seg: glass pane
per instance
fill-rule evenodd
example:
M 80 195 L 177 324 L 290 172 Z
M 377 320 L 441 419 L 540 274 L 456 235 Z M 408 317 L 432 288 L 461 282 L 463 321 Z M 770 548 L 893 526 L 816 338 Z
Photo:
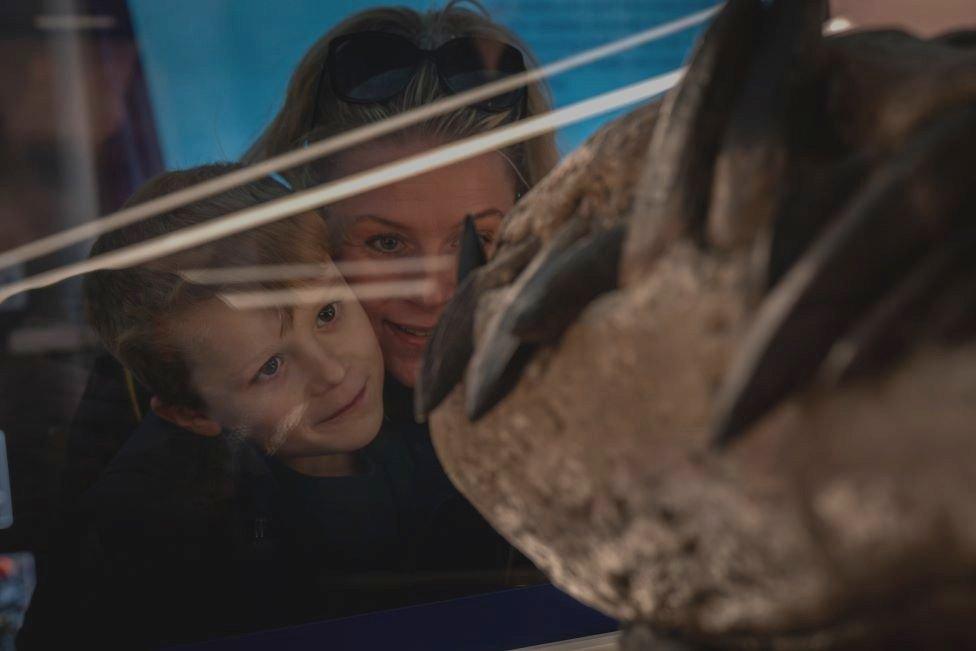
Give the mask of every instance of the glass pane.
M 374 7 L 371 2 L 167 0 L 11 0 L 0 11 L 0 188 L 0 285 L 6 288 L 67 269 L 67 273 L 0 301 L 0 425 L 9 453 L 9 498 L 0 499 L 0 553 L 1 646 L 14 637 L 30 599 L 18 649 L 56 648 L 76 639 L 128 646 L 195 641 L 523 588 L 538 590 L 497 602 L 563 610 L 560 623 L 506 639 L 522 645 L 614 630 L 616 623 L 560 595 L 525 555 L 502 538 L 452 483 L 422 422 L 415 422 L 413 389 L 423 352 L 457 286 L 458 256 L 493 252 L 504 216 L 559 160 L 626 107 L 565 126 L 526 145 L 515 143 L 439 169 L 279 213 L 281 217 L 180 245 L 173 233 L 292 204 L 298 191 L 318 191 L 358 175 L 678 68 L 705 22 L 509 94 L 414 126 L 402 133 L 244 181 L 175 205 L 159 206 L 177 193 L 238 173 L 253 164 L 452 95 L 432 57 L 419 56 L 403 92 L 376 105 L 346 106 L 330 92 L 322 37 L 346 18 Z M 707 0 L 612 3 L 488 0 L 477 25 L 522 51 L 531 70 L 712 6 Z M 451 28 L 421 22 L 415 46 L 426 52 L 470 30 L 462 20 Z M 418 15 L 380 13 L 357 25 L 412 38 Z M 376 56 L 377 79 L 403 76 L 404 61 Z M 503 634 L 486 621 L 457 617 L 487 636 Z M 402 5 L 422 14 L 431 3 L 411 0 Z M 492 80 L 495 72 L 471 70 L 474 79 Z

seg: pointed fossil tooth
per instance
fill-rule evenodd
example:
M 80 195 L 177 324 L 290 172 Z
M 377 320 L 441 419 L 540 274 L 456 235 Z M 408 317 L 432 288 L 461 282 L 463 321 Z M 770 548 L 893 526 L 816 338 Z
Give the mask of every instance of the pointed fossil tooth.
M 419 418 L 437 406 L 461 378 L 472 352 L 471 336 L 475 309 L 484 293 L 508 283 L 523 270 L 541 246 L 540 238 L 546 238 L 550 250 L 559 250 L 559 241 L 566 240 L 565 246 L 586 235 L 592 224 L 617 223 L 631 201 L 632 175 L 638 174 L 639 166 L 633 162 L 646 154 L 646 144 L 657 117 L 657 103 L 647 105 L 624 117 L 611 128 L 601 130 L 594 134 L 581 149 L 568 156 L 558 171 L 542 180 L 513 210 L 503 223 L 499 236 L 501 242 L 495 256 L 474 274 L 481 277 L 476 285 L 467 288 L 459 282 L 458 296 L 446 307 L 444 319 L 432 336 L 415 389 L 415 415 Z M 517 264 L 502 263 L 504 259 L 513 255 L 520 260 Z M 594 197 L 604 197 L 610 201 L 594 201 Z
M 526 363 L 530 360 L 535 347 L 524 343 L 505 329 L 496 327 L 492 329 L 483 346 L 479 346 L 466 375 L 465 388 L 465 408 L 468 419 L 472 422 L 477 421 L 507 395 L 517 382 Z
M 590 236 L 573 244 L 525 284 L 510 308 L 511 332 L 521 340 L 544 343 L 557 338 L 588 304 L 596 297 L 617 287 L 619 260 L 626 232 L 625 226 L 621 224 L 606 230 L 601 230 Z
M 959 220 L 971 215 L 974 208 L 969 192 L 972 169 L 976 168 L 976 108 L 965 107 L 946 113 L 916 135 L 869 178 L 864 188 L 844 207 L 841 214 L 766 297 L 727 372 L 715 403 L 714 440 L 717 445 L 727 444 L 793 390 L 814 376 L 833 344 L 867 310 L 924 255 L 954 235 Z M 945 190 L 938 193 L 930 191 L 935 185 Z
M 828 384 L 839 384 L 881 366 L 907 347 L 913 341 L 924 326 L 922 316 L 925 309 L 938 294 L 939 287 L 944 285 L 963 250 L 971 256 L 973 252 L 971 235 L 964 247 L 952 245 L 934 250 L 925 255 L 903 280 L 886 293 L 849 332 L 832 346 L 819 375 Z
M 427 346 L 414 390 L 414 419 L 421 423 L 430 412 L 446 397 L 461 378 L 473 350 L 473 315 L 481 294 L 481 285 L 477 272 L 469 274 L 459 285 L 434 329 Z
M 971 248 L 965 259 L 967 263 L 966 268 L 960 271 L 941 288 L 941 292 L 932 309 L 932 315 L 929 320 L 931 330 L 925 334 L 932 340 L 944 345 L 956 345 L 976 338 L 976 263 L 976 250 Z
M 547 343 L 558 337 L 586 305 L 599 295 L 616 287 L 618 264 L 626 229 L 620 225 L 581 239 L 576 239 L 582 230 L 577 224 L 570 226 L 557 235 L 546 252 L 539 257 L 539 263 L 526 270 L 518 285 L 512 288 L 510 298 L 503 299 L 504 307 L 496 313 L 486 327 L 484 336 L 468 370 L 466 385 L 466 413 L 472 422 L 478 419 L 502 399 L 517 382 L 537 343 Z
M 962 48 L 976 48 L 976 29 L 961 29 L 944 33 L 932 39 L 935 42 L 953 47 Z
M 748 74 L 732 106 L 715 164 L 706 227 L 708 244 L 726 248 L 745 245 L 773 220 L 788 188 L 790 164 L 799 154 L 796 149 L 807 155 L 829 140 L 820 135 L 816 125 L 820 125 L 817 102 L 813 101 L 822 44 L 822 20 L 826 11 L 825 0 L 798 2 L 776 2 L 768 10 Z
M 976 48 L 957 47 L 919 39 L 907 33 L 894 30 L 857 31 L 824 40 L 825 100 L 828 121 L 834 125 L 839 137 L 849 149 L 890 152 L 899 149 L 917 129 L 941 111 L 976 101 Z
M 757 288 L 759 293 L 764 294 L 777 284 L 824 230 L 858 188 L 867 174 L 870 161 L 864 155 L 853 155 L 837 163 L 820 162 L 813 165 L 804 165 L 801 175 L 804 179 L 804 191 L 791 192 L 786 196 L 772 225 L 765 265 L 758 273 L 761 285 Z
M 700 233 L 707 213 L 714 161 L 727 120 L 728 108 L 733 102 L 743 82 L 755 48 L 755 37 L 765 10 L 761 0 L 729 0 L 700 39 L 691 57 L 688 71 L 680 84 L 666 97 L 650 141 L 646 165 L 638 182 L 633 207 L 631 232 L 625 245 L 621 273 L 622 284 L 626 285 L 645 276 L 660 250 L 683 230 Z
M 591 226 L 586 220 L 572 219 L 561 226 L 503 296 L 499 297 L 497 305 L 484 330 L 465 375 L 467 414 L 472 421 L 477 419 L 502 399 L 517 381 L 522 368 L 531 355 L 531 348 L 512 332 L 514 315 L 511 307 L 526 285 L 542 271 L 547 268 L 568 249 L 587 235 Z
M 540 247 L 538 238 L 528 237 L 520 242 L 501 249 L 491 261 L 470 274 L 459 285 L 431 335 L 422 363 L 414 393 L 415 401 L 415 416 L 419 422 L 432 410 L 437 407 L 461 379 L 473 351 L 473 328 L 475 311 L 482 295 L 487 291 L 509 283 L 525 268 Z
M 486 256 L 472 216 L 469 214 L 465 216 L 461 238 L 457 274 L 458 285 L 473 271 L 486 263 Z

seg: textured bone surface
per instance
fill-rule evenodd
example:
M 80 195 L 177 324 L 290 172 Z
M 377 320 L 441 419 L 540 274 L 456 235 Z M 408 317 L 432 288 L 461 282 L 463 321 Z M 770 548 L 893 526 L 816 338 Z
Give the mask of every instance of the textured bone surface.
M 660 106 L 647 106 L 603 129 L 524 199 L 504 222 L 496 266 L 507 248 L 538 240 L 535 257 L 479 296 L 470 332 L 472 356 L 467 375 L 430 415 L 432 438 L 451 478 L 485 516 L 564 590 L 626 623 L 624 649 L 733 648 L 755 649 L 976 648 L 976 416 L 976 203 L 965 179 L 976 166 L 976 65 L 972 51 L 895 32 L 855 33 L 820 42 L 814 3 L 795 14 L 769 12 L 754 50 L 727 36 L 761 8 L 759 0 L 730 0 L 693 57 L 685 81 Z M 625 224 L 620 286 L 580 301 L 574 321 L 530 340 L 504 325 L 533 297 L 523 287 L 546 264 L 552 238 Z M 809 40 L 779 68 L 776 48 L 792 47 L 776 26 L 784 19 Z M 494 353 L 533 344 L 501 385 Z M 493 396 L 472 422 L 464 400 L 473 383 L 487 383 Z M 725 403 L 749 406 L 749 417 L 727 419 Z M 763 77 L 775 86 L 776 96 L 756 90 Z
M 854 388 L 842 394 L 814 395 L 781 408 L 740 445 L 720 457 L 708 452 L 709 416 L 706 406 L 728 358 L 743 317 L 727 290 L 739 280 L 733 269 L 715 269 L 689 248 L 678 248 L 661 261 L 660 273 L 643 286 L 614 293 L 590 305 L 562 340 L 559 350 L 537 356 L 525 371 L 518 390 L 476 424 L 461 417 L 463 396 L 457 389 L 430 421 L 435 444 L 452 479 L 483 513 L 563 589 L 617 618 L 647 622 L 700 639 L 735 641 L 753 634 L 788 648 L 819 648 L 826 637 L 832 644 L 859 640 L 863 629 L 889 623 L 890 611 L 905 604 L 885 604 L 885 594 L 903 585 L 926 604 L 937 596 L 927 589 L 969 580 L 976 565 L 976 467 L 976 346 L 950 354 L 933 350 L 918 353 L 882 383 Z

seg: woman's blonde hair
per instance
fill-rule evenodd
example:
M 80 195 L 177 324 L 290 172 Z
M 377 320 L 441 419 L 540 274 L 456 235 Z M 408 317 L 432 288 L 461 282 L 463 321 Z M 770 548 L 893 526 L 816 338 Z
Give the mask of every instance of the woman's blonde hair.
M 458 36 L 483 36 L 512 44 L 521 50 L 528 66 L 535 66 L 536 62 L 522 42 L 508 29 L 492 21 L 487 12 L 476 0 L 452 0 L 442 9 L 421 13 L 405 7 L 380 7 L 357 13 L 340 23 L 314 43 L 298 65 L 290 80 L 283 107 L 244 156 L 244 162 L 255 162 L 299 147 L 305 142 L 329 137 L 353 128 L 376 122 L 442 98 L 447 94 L 431 64 L 422 65 L 403 93 L 385 102 L 364 105 L 345 102 L 331 92 L 329 76 L 323 70 L 331 40 L 342 35 L 364 31 L 390 32 L 407 38 L 420 47 L 430 49 Z M 422 123 L 393 136 L 398 139 L 421 137 L 444 142 L 485 132 L 516 119 L 518 111 L 489 112 L 473 107 L 465 107 Z M 550 133 L 509 148 L 502 152 L 513 164 L 517 175 L 525 186 L 531 187 L 550 171 L 559 159 L 554 136 Z M 532 84 L 526 90 L 523 113 L 527 117 L 547 111 L 552 106 L 546 88 L 540 84 Z M 304 184 L 303 174 L 285 174 L 293 183 Z M 470 4 L 473 10 L 459 5 Z

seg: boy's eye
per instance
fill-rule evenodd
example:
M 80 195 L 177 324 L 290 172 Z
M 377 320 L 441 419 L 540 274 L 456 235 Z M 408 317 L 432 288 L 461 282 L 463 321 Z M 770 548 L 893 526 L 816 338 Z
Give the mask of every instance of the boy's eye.
M 319 328 L 334 321 L 338 317 L 340 302 L 333 302 L 323 307 L 317 315 L 316 324 Z
M 275 355 L 268 359 L 255 376 L 255 380 L 266 380 L 275 376 L 279 371 L 283 361 L 279 355 Z
M 404 245 L 400 238 L 392 235 L 379 235 L 366 240 L 365 244 L 376 251 L 389 254 L 400 252 Z

